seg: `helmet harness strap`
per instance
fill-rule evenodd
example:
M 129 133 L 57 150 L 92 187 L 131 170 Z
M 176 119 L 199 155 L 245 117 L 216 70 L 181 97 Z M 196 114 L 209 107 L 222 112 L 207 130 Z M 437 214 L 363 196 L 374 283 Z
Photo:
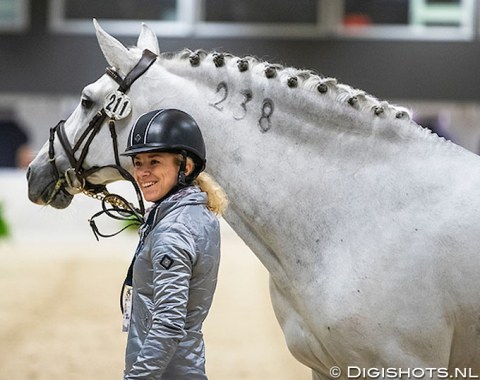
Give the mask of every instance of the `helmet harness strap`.
M 182 156 L 182 160 L 180 164 L 178 175 L 178 179 L 177 184 L 178 187 L 183 187 L 187 186 L 186 175 L 186 173 L 187 151 L 183 150 L 180 152 Z
M 181 150 L 180 153 L 182 156 L 182 161 L 181 161 L 177 177 L 177 183 L 171 188 L 169 192 L 160 199 L 155 202 L 156 203 L 160 203 L 181 189 L 185 187 L 189 186 L 190 183 L 187 181 L 186 170 L 187 153 L 185 150 Z

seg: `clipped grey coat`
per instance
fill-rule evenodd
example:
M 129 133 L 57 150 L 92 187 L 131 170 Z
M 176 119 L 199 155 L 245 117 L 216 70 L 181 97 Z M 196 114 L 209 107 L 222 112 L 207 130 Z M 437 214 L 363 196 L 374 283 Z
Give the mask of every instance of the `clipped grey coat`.
M 175 380 L 190 379 L 206 379 L 205 368 L 205 355 L 202 331 L 202 326 L 211 305 L 216 284 L 220 255 L 220 231 L 218 219 L 206 208 L 206 194 L 195 187 L 188 187 L 180 190 L 156 205 L 150 210 L 148 222 L 142 227 L 133 272 L 132 314 L 126 350 L 126 363 L 124 379 Z

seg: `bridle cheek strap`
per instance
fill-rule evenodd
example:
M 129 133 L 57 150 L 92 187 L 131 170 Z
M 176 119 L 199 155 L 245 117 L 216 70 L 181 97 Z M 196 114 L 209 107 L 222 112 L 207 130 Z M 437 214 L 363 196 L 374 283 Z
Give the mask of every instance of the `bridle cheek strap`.
M 53 166 L 57 179 L 55 189 L 50 198 L 51 201 L 65 184 L 79 192 L 92 193 L 94 194 L 107 191 L 104 185 L 92 185 L 88 183 L 87 177 L 97 171 L 101 170 L 103 167 L 95 167 L 88 169 L 83 169 L 83 164 L 88 152 L 89 147 L 95 137 L 98 133 L 107 116 L 105 108 L 102 108 L 90 121 L 88 126 L 76 142 L 74 146 L 72 147 L 66 135 L 64 128 L 65 121 L 60 121 L 55 127 L 50 130 L 49 145 L 49 160 Z M 147 71 L 150 66 L 156 61 L 157 55 L 147 49 L 145 49 L 140 60 L 127 75 L 124 79 L 112 68 L 107 68 L 106 73 L 119 84 L 118 91 L 126 93 L 134 82 Z M 139 210 L 143 215 L 144 211 L 144 207 L 140 191 L 132 176 L 120 165 L 117 136 L 115 126 L 115 119 L 111 117 L 108 123 L 112 140 L 114 153 L 115 165 L 108 165 L 104 167 L 116 168 L 121 173 L 122 177 L 131 182 L 134 186 L 137 193 L 137 198 L 141 201 Z M 56 134 L 68 159 L 71 167 L 67 170 L 62 178 L 55 164 L 54 140 Z M 82 147 L 78 161 L 75 157 L 75 153 L 81 149 Z
M 87 140 L 83 146 L 83 149 L 78 160 L 76 160 L 73 155 L 69 160 L 77 175 L 82 175 L 83 167 L 82 169 L 83 163 L 87 155 L 89 147 L 93 139 L 99 131 L 103 123 L 107 116 L 104 108 L 93 117 L 85 131 L 80 137 L 72 149 L 67 148 L 68 140 L 64 138 L 64 142 L 62 145 L 66 152 L 73 150 L 73 154 L 78 151 L 86 138 Z M 124 79 L 112 68 L 107 68 L 106 73 L 114 79 L 119 84 L 118 91 L 126 93 L 134 82 L 147 71 L 150 66 L 155 62 L 157 55 L 147 49 L 145 49 L 140 60 L 127 75 Z M 114 141 L 115 159 L 116 164 L 120 166 L 117 141 L 114 120 L 110 119 L 109 125 L 111 134 Z M 76 163 L 71 163 L 73 159 Z

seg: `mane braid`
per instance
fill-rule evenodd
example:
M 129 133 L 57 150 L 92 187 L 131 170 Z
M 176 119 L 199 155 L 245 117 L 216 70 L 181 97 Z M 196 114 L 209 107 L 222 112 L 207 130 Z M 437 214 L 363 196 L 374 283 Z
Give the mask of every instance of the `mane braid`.
M 411 111 L 405 107 L 393 105 L 386 101 L 379 99 L 364 91 L 339 82 L 334 78 L 324 76 L 311 69 L 299 69 L 291 67 L 285 67 L 280 64 L 264 61 L 252 56 L 238 57 L 229 53 L 214 51 L 208 52 L 201 49 L 193 51 L 185 47 L 182 51 L 161 53 L 159 57 L 169 60 L 175 59 L 188 60 L 192 67 L 199 67 L 209 56 L 217 68 L 225 65 L 233 59 L 236 64 L 237 69 L 242 72 L 252 70 L 258 75 L 263 75 L 270 80 L 276 80 L 293 89 L 302 89 L 316 93 L 320 96 L 328 96 L 335 101 L 345 106 L 370 116 L 385 119 L 391 119 L 407 123 L 426 137 L 439 137 L 428 129 L 421 127 L 413 121 Z

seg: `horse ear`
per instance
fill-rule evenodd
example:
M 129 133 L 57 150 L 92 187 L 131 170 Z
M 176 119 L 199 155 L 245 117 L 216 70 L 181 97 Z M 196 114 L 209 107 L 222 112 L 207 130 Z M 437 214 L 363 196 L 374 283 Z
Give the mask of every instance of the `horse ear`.
M 151 51 L 157 55 L 159 55 L 160 51 L 158 41 L 156 36 L 154 33 L 146 24 L 142 23 L 142 27 L 137 43 L 137 47 L 141 48 L 142 50 L 147 49 Z
M 122 62 L 125 62 L 125 57 L 128 57 L 128 49 L 121 43 L 103 30 L 95 19 L 93 19 L 94 26 L 96 31 L 96 35 L 101 49 L 109 65 L 114 67 L 120 69 L 122 65 Z

